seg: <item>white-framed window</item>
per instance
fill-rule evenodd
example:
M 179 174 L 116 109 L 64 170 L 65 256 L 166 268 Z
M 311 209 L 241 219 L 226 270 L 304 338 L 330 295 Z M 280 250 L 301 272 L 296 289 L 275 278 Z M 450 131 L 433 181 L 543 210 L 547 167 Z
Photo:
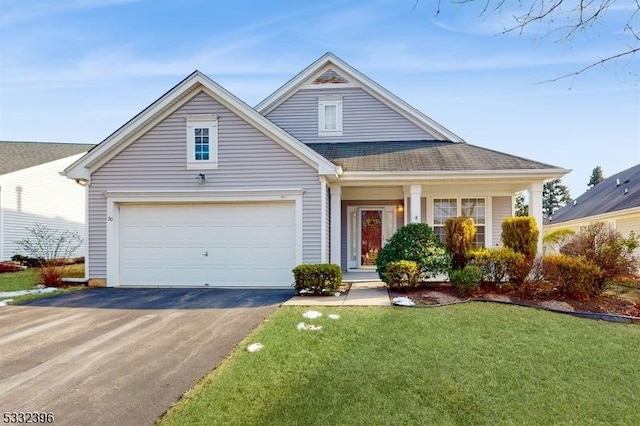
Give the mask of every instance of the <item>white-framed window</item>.
M 476 229 L 476 233 L 473 245 L 476 248 L 485 247 L 486 229 L 486 202 L 485 198 L 435 198 L 433 201 L 434 230 L 443 243 L 445 238 L 445 224 L 447 219 L 460 216 L 468 216 L 474 219 Z
M 435 232 L 439 237 L 444 244 L 445 238 L 445 224 L 447 219 L 458 216 L 458 207 L 457 198 L 442 198 L 433 200 L 433 213 L 434 222 L 433 227 Z
M 342 96 L 320 96 L 318 99 L 318 136 L 342 136 L 343 109 L 342 105 L 343 103 Z
M 202 114 L 185 116 L 186 121 L 187 159 L 187 169 L 199 170 L 214 169 L 218 167 L 218 117 L 213 114 Z

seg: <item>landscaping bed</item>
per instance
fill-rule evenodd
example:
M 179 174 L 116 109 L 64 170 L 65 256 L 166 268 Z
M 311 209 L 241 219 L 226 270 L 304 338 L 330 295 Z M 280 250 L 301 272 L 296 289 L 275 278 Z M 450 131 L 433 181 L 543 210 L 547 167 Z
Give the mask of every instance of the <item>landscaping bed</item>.
M 412 289 L 389 289 L 390 299 L 400 296 L 407 296 L 418 306 L 446 305 L 471 300 L 519 304 L 559 311 L 574 312 L 603 313 L 635 317 L 640 321 L 640 293 L 637 289 L 629 290 L 618 287 L 606 294 L 591 297 L 587 300 L 577 300 L 560 295 L 552 288 L 540 286 L 534 291 L 525 292 L 509 288 L 498 288 L 492 285 L 482 285 L 476 290 L 466 295 L 462 295 L 448 283 L 439 283 Z M 626 295 L 625 299 L 618 296 L 622 291 Z

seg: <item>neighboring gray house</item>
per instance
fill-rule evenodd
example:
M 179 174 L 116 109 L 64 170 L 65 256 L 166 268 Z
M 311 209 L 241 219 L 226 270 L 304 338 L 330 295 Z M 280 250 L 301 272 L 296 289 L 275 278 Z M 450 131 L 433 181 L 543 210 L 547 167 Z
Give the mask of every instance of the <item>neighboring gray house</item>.
M 86 199 L 85 188 L 61 176 L 59 172 L 86 153 L 94 145 L 80 144 L 0 141 L 0 260 L 6 260 L 17 254 L 27 255 L 14 243 L 29 236 L 27 228 L 32 228 L 37 222 L 55 229 L 77 231 L 84 239 L 85 231 L 85 209 Z M 84 255 L 84 245 L 74 254 L 80 256 Z
M 473 216 L 477 225 L 476 246 L 500 245 L 501 220 L 513 214 L 513 195 L 528 189 L 532 213 L 542 225 L 542 183 L 566 175 L 568 170 L 467 144 L 461 138 L 412 107 L 328 52 L 253 109 L 197 70 L 64 171 L 68 177 L 88 184 L 88 275 L 93 285 L 124 286 L 210 286 L 289 287 L 292 281 L 291 269 L 297 264 L 327 262 L 338 264 L 346 271 L 370 271 L 383 244 L 396 230 L 408 222 L 427 222 L 441 234 L 445 219 L 463 214 Z
M 605 222 L 609 228 L 617 230 L 624 237 L 628 237 L 631 231 L 640 236 L 640 164 L 608 177 L 593 187 L 572 202 L 557 211 L 550 217 L 549 221 L 545 226 L 545 232 L 549 233 L 562 228 L 566 228 L 578 232 L 593 222 Z M 640 254 L 639 249 L 636 254 Z

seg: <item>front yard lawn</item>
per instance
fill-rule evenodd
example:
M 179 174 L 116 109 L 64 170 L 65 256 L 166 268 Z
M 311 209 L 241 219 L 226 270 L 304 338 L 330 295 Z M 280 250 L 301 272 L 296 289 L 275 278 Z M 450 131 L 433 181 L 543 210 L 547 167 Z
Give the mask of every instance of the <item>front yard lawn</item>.
M 234 353 L 192 390 L 158 422 L 162 425 L 209 424 L 426 424 L 450 425 L 577 424 L 638 425 L 640 417 L 640 326 L 588 320 L 527 308 L 486 303 L 469 303 L 437 308 L 318 308 L 325 315 L 318 320 L 306 320 L 300 315 L 308 309 L 293 307 L 281 308 L 239 346 Z M 295 326 L 302 321 L 324 326 L 320 331 L 299 331 Z M 255 341 L 265 346 L 260 352 L 246 352 L 246 346 Z M 339 313 L 339 320 L 327 319 L 328 313 Z
M 33 289 L 38 283 L 38 274 L 39 268 L 29 268 L 22 271 L 14 272 L 0 273 L 0 292 L 23 290 Z M 80 278 L 84 277 L 84 264 L 74 264 L 62 267 L 64 270 L 64 277 L 73 278 Z

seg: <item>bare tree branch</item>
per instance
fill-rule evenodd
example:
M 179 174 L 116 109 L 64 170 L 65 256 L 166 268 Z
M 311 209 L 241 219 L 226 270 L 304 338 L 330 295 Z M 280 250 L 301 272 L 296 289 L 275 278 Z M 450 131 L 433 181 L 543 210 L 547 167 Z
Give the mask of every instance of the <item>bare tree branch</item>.
M 590 30 L 594 30 L 596 24 L 615 13 L 619 14 L 628 13 L 628 18 L 622 21 L 619 28 L 620 33 L 630 35 L 632 42 L 614 53 L 576 71 L 544 82 L 551 82 L 578 75 L 590 69 L 621 58 L 627 58 L 631 62 L 640 49 L 640 0 L 518 0 L 518 11 L 512 14 L 513 25 L 508 26 L 500 33 L 504 34 L 518 32 L 521 36 L 527 28 L 545 24 L 548 28 L 543 37 L 555 34 L 558 41 L 568 42 L 580 33 L 586 33 Z M 481 0 L 484 2 L 480 15 L 485 16 L 508 10 L 514 4 L 503 0 Z M 452 3 L 463 4 L 475 2 L 479 0 L 448 0 Z M 441 10 L 441 0 L 438 0 L 438 15 Z

